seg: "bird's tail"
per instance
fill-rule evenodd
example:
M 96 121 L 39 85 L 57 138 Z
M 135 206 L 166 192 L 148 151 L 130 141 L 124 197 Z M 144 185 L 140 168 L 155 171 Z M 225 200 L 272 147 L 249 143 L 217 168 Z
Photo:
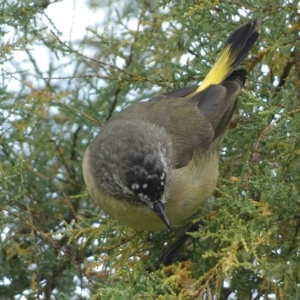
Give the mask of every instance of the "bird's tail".
M 258 29 L 259 25 L 259 20 L 255 20 L 247 23 L 243 25 L 233 32 L 226 43 L 219 57 L 206 77 L 201 85 L 193 94 L 196 94 L 213 84 L 219 84 L 225 80 L 228 75 L 232 72 L 237 65 L 239 65 L 248 53 L 257 39 L 259 35 Z

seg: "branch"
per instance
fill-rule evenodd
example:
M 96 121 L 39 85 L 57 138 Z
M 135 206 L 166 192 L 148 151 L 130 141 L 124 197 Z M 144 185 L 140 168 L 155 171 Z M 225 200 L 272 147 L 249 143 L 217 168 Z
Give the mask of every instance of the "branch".
M 103 124 L 102 122 L 97 120 L 78 110 L 62 102 L 56 98 L 52 96 L 48 93 L 37 89 L 25 82 L 19 79 L 11 73 L 7 71 L 2 68 L 2 71 L 16 80 L 20 82 L 31 89 L 32 90 L 39 94 L 40 94 L 53 101 L 61 105 L 78 114 L 83 116 L 88 119 L 102 126 Z
M 98 63 L 101 65 L 110 67 L 124 74 L 129 76 L 132 80 L 146 82 L 152 83 L 153 85 L 157 85 L 157 83 L 152 81 L 145 77 L 140 76 L 136 74 L 130 72 L 124 69 L 122 69 L 116 66 L 106 62 L 97 60 L 87 56 L 73 49 L 65 43 L 59 39 L 59 38 L 51 29 L 51 32 L 59 43 L 64 47 L 68 49 L 71 53 L 75 53 L 75 54 L 84 58 L 88 60 L 93 62 Z M 122 78 L 117 79 L 120 80 L 124 78 Z

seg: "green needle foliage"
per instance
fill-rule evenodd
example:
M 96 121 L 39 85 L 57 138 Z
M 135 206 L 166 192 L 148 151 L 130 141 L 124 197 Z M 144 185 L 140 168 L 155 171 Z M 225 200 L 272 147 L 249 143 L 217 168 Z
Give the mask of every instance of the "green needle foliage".
M 0 86 L 0 299 L 246 299 L 300 299 L 300 289 L 300 46 L 299 42 L 300 10 L 298 1 L 257 0 L 229 1 L 110 1 L 88 1 L 88 7 L 101 15 L 97 24 L 91 23 L 81 39 L 60 39 L 61 33 L 46 12 L 59 4 L 45 1 L 15 1 L 3 0 L 0 4 L 0 62 L 2 66 Z M 131 103 L 142 101 L 164 91 L 199 83 L 208 72 L 228 35 L 240 25 L 252 19 L 261 19 L 261 36 L 243 65 L 249 71 L 248 80 L 240 98 L 236 115 L 220 150 L 220 176 L 215 193 L 211 200 L 212 210 L 203 215 L 196 214 L 184 227 L 172 233 L 136 232 L 105 215 L 93 202 L 86 191 L 82 175 L 81 161 L 88 144 L 110 116 Z M 148 274 L 146 268 L 155 264 L 160 255 L 198 219 L 202 224 L 177 255 L 186 259 Z M 73 23 L 81 23 L 81 16 L 75 14 Z

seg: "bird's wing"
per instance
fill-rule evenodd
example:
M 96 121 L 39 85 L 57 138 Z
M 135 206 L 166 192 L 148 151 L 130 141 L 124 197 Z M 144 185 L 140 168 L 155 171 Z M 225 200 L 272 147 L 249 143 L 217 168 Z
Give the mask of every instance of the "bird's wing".
M 158 96 L 146 102 L 143 102 L 132 105 L 113 117 L 118 119 L 119 123 L 124 119 L 138 119 L 145 120 L 157 125 L 159 127 L 164 128 L 172 140 L 174 151 L 176 155 L 176 168 L 182 167 L 188 164 L 195 150 L 204 152 L 212 147 L 216 147 L 221 140 L 223 135 L 227 129 L 236 105 L 237 98 L 245 82 L 246 70 L 234 71 L 221 85 L 212 85 L 191 97 L 188 95 L 198 88 L 195 86 L 174 90 Z
M 214 137 L 214 132 L 211 124 L 207 118 L 194 103 L 188 103 L 185 97 L 170 97 L 161 95 L 146 102 L 137 103 L 126 108 L 122 111 L 111 118 L 110 122 L 114 119 L 122 124 L 123 120 L 138 120 L 149 122 L 156 125 L 160 128 L 164 129 L 172 141 L 172 144 L 175 155 L 173 163 L 175 168 L 183 167 L 189 163 L 195 149 L 206 151 Z
M 193 85 L 195 86 L 183 87 L 185 88 L 180 88 L 166 92 L 157 96 L 151 100 L 158 99 L 169 99 L 173 97 L 174 98 L 184 97 L 191 94 L 200 86 L 197 85 Z
M 240 69 L 232 72 L 220 85 L 211 85 L 206 89 L 192 97 L 189 102 L 197 103 L 198 107 L 201 111 L 209 120 L 212 125 L 214 132 L 214 136 L 213 140 L 216 145 L 219 143 L 227 129 L 231 120 L 237 103 L 237 99 L 245 83 L 247 73 L 244 69 Z
M 136 109 L 136 113 L 143 114 L 143 118 L 165 129 L 171 138 L 173 143 L 177 162 L 176 167 L 183 167 L 189 162 L 195 150 L 200 151 L 205 151 L 210 148 L 218 145 L 227 129 L 231 120 L 237 102 L 237 98 L 245 82 L 246 73 L 245 69 L 232 72 L 221 85 L 212 85 L 190 98 L 187 96 L 198 87 L 195 86 L 174 90 L 158 96 L 146 102 L 140 103 L 131 107 L 131 112 Z M 140 104 L 144 106 L 144 109 L 139 108 Z

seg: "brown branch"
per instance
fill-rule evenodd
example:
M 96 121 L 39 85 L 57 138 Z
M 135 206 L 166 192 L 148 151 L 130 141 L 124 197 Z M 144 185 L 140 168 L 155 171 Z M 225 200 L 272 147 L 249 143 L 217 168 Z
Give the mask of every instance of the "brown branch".
M 66 169 L 67 173 L 71 176 L 73 175 L 70 169 L 69 168 L 67 163 L 64 157 L 63 152 L 59 146 L 59 145 L 56 144 L 55 140 L 52 140 L 51 138 L 50 143 L 51 141 L 54 145 L 54 146 L 58 153 L 58 155 L 60 158 L 63 165 Z
M 200 59 L 200 56 L 197 54 L 199 53 L 197 53 L 191 49 L 187 49 L 187 52 L 191 54 L 197 58 Z
M 115 77 L 103 75 L 97 75 L 87 74 L 85 75 L 78 75 L 70 76 L 52 77 L 43 77 L 44 80 L 57 80 L 74 79 L 91 78 L 97 78 L 109 80 L 117 81 L 120 79 L 117 77 Z
M 30 235 L 33 242 L 34 260 L 35 263 L 37 267 L 35 272 L 36 276 L 34 276 L 35 283 L 38 282 L 40 282 L 41 274 L 40 275 L 39 260 L 38 249 L 37 245 L 38 245 L 36 237 L 35 232 L 31 226 L 30 227 Z M 29 223 L 33 224 L 33 217 L 31 212 L 28 198 L 25 195 L 26 210 L 28 214 L 29 218 Z M 22 180 L 23 182 L 23 178 L 22 176 Z M 34 292 L 36 292 L 35 289 Z
M 281 117 L 280 117 L 275 120 L 266 127 L 264 129 L 260 135 L 257 141 L 253 152 L 258 152 L 258 147 L 259 149 L 260 143 L 261 141 L 269 130 L 275 125 L 284 119 L 285 115 Z M 287 113 L 287 115 L 291 115 L 300 112 L 300 108 L 299 108 L 297 109 L 296 109 Z M 252 169 L 253 162 L 254 161 L 251 161 L 250 166 Z
M 25 82 L 19 79 L 10 72 L 7 71 L 2 68 L 2 71 L 16 80 L 20 82 L 31 89 L 32 90 L 39 94 L 40 94 L 53 101 L 61 105 L 78 114 L 83 116 L 88 119 L 102 126 L 103 124 L 102 122 L 97 120 L 78 110 L 62 102 L 53 96 L 52 96 L 48 93 L 37 89 Z
M 275 93 L 276 94 L 281 88 L 285 83 L 288 76 L 290 72 L 292 67 L 294 64 L 294 59 L 295 51 L 292 51 L 290 56 L 291 58 L 291 60 L 288 60 L 288 61 L 283 69 L 283 71 L 280 77 L 278 86 L 277 87 Z
M 66 247 L 62 247 L 55 242 L 52 238 L 37 227 L 30 221 L 29 221 L 22 216 L 18 214 L 7 209 L 6 207 L 0 206 L 0 210 L 5 211 L 10 215 L 14 216 L 15 217 L 31 228 L 31 230 L 32 230 L 41 234 L 41 235 L 44 239 L 49 241 L 55 249 L 57 249 L 62 252 L 63 252 L 66 257 L 70 258 L 71 262 L 75 264 L 81 274 L 84 274 L 91 285 L 95 288 L 97 288 L 97 286 L 89 276 L 87 273 L 85 273 L 80 264 L 70 255 L 70 250 Z
M 80 131 L 82 127 L 80 126 L 78 126 L 78 127 L 75 132 L 74 132 L 72 137 L 73 143 L 72 142 L 73 146 L 72 144 L 71 157 L 70 155 L 71 160 L 76 161 L 76 152 L 75 152 L 77 140 L 78 140 L 78 134 Z
M 107 66 L 120 72 L 131 77 L 131 80 L 134 80 L 139 81 L 153 83 L 151 84 L 157 85 L 157 83 L 149 80 L 148 78 L 140 76 L 136 74 L 130 72 L 124 69 L 122 69 L 110 63 L 105 62 L 103 61 L 99 61 L 90 57 L 87 56 L 73 49 L 65 43 L 59 39 L 59 38 L 51 29 L 51 32 L 59 43 L 64 47 L 68 49 L 71 53 L 75 53 L 75 54 L 84 58 L 88 60 L 99 64 L 105 66 Z M 119 80 L 123 79 L 125 78 L 119 78 Z
M 115 92 L 113 96 L 112 106 L 111 104 L 108 115 L 107 120 L 110 119 L 114 111 L 116 106 L 117 106 L 118 100 L 118 96 L 121 90 L 119 87 Z
M 141 10 L 138 20 L 137 28 L 134 32 L 133 37 L 134 38 L 133 41 L 130 46 L 130 52 L 128 56 L 127 56 L 125 60 L 126 62 L 126 68 L 128 68 L 132 62 L 133 60 L 134 50 L 134 46 L 139 36 L 139 29 L 142 22 L 142 17 L 143 19 L 144 14 L 148 8 L 148 4 L 146 3 L 145 2 Z M 110 119 L 117 105 L 118 101 L 118 95 L 120 94 L 121 90 L 121 88 L 117 88 L 113 96 L 114 97 L 111 105 L 109 111 L 107 119 Z

